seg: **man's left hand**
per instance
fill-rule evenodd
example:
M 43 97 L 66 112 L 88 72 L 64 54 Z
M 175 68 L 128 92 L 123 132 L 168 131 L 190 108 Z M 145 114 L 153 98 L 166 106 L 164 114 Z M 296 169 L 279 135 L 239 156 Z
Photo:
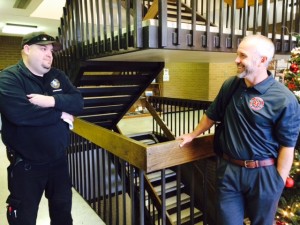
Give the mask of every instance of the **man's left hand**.
M 55 103 L 55 100 L 53 96 L 49 96 L 37 94 L 30 94 L 26 96 L 28 97 L 28 99 L 32 104 L 37 105 L 44 108 L 49 107 L 54 107 Z

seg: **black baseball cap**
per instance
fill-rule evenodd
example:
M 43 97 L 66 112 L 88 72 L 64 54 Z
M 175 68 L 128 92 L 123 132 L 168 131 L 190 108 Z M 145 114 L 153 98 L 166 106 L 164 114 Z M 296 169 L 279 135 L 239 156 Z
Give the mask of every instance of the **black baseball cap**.
M 56 51 L 61 49 L 61 47 L 60 43 L 55 40 L 55 38 L 43 32 L 35 32 L 28 34 L 24 36 L 22 40 L 21 47 L 22 49 L 24 46 L 25 45 L 30 45 L 34 44 L 41 45 L 46 45 L 51 44 L 53 45 L 53 49 Z

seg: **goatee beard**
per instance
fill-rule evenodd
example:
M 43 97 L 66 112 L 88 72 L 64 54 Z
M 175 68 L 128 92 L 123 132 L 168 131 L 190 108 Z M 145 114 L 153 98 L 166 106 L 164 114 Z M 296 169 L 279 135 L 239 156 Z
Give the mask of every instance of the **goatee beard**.
M 247 75 L 246 71 L 243 72 L 238 74 L 237 73 L 237 77 L 242 78 L 246 77 Z

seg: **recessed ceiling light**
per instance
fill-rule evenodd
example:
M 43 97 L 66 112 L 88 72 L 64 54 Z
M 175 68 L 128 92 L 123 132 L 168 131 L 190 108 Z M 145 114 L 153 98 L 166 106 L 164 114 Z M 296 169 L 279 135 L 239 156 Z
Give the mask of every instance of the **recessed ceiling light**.
M 16 24 L 10 23 L 6 23 L 2 30 L 3 33 L 16 34 L 24 35 L 33 32 L 38 31 L 38 27 L 36 26 L 30 25 Z

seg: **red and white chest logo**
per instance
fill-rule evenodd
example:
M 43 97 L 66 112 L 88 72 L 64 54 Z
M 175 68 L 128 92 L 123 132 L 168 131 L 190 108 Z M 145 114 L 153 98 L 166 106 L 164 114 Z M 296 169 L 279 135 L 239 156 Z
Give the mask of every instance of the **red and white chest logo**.
M 261 98 L 259 97 L 255 97 L 250 100 L 250 105 L 249 103 L 250 108 L 257 111 L 262 109 L 264 106 L 264 100 Z

